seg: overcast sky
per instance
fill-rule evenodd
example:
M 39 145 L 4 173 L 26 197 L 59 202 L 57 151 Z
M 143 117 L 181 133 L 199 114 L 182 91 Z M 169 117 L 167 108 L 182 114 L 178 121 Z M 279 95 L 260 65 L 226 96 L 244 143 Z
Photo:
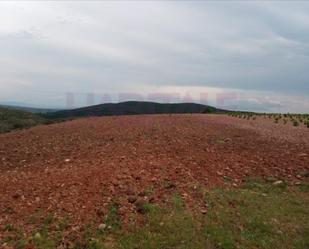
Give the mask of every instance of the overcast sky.
M 104 1 L 72 2 L 66 1 L 4 2 L 0 1 L 0 102 L 19 102 L 35 106 L 54 107 L 78 106 L 103 102 L 115 102 L 132 99 L 165 102 L 193 101 L 246 110 L 292 112 L 309 112 L 309 2 L 283 1 L 230 1 L 226 2 L 198 1 L 135 1 L 121 2 Z

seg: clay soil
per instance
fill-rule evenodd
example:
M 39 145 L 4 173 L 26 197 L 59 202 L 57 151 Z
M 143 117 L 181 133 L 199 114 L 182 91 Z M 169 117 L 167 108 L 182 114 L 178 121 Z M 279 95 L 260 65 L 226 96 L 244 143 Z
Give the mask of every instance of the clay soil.
M 203 213 L 206 208 L 200 189 L 219 187 L 236 188 L 250 177 L 259 177 L 285 180 L 291 184 L 298 184 L 308 178 L 309 162 L 309 129 L 304 126 L 294 127 L 290 124 L 276 124 L 271 120 L 261 117 L 256 120 L 244 120 L 223 115 L 142 115 L 140 116 L 126 116 L 87 118 L 51 125 L 39 126 L 29 129 L 0 135 L 0 227 L 10 223 L 29 232 L 36 226 L 30 218 L 37 214 L 46 217 L 49 213 L 56 217 L 69 217 L 72 224 L 71 229 L 77 229 L 94 218 L 100 224 L 108 211 L 109 206 L 116 202 L 119 207 L 119 212 L 125 224 L 129 222 L 132 214 L 140 215 L 134 202 L 139 198 L 159 205 L 165 202 L 175 193 L 181 194 L 189 207 L 198 204 Z

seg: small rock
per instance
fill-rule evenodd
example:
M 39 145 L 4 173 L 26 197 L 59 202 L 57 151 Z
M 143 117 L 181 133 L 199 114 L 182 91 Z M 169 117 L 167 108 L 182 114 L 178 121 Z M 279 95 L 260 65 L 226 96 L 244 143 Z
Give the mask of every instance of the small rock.
M 154 176 L 151 180 L 152 182 L 156 182 L 157 180 L 156 176 L 155 178 Z
M 99 216 L 103 216 L 104 214 L 104 212 L 102 208 L 98 208 L 96 211 L 96 214 Z
M 207 210 L 206 209 L 202 209 L 201 212 L 202 214 L 206 214 L 207 212 Z
M 150 203 L 154 203 L 155 201 L 155 200 L 154 196 L 150 196 L 152 197 L 149 197 L 149 201 Z
M 118 214 L 123 216 L 123 214 L 124 216 L 126 212 L 126 208 L 124 207 L 120 207 L 118 210 Z
M 134 196 L 129 196 L 128 198 L 128 202 L 131 203 L 133 203 L 137 201 L 137 198 Z
M 147 195 L 148 194 L 144 191 L 142 191 L 138 193 L 139 198 L 140 197 L 143 197 Z
M 120 183 L 116 180 L 114 180 L 113 183 L 114 186 L 116 187 L 120 185 Z
M 66 163 L 68 163 L 72 160 L 70 159 L 65 159 L 64 162 Z
M 135 180 L 141 180 L 141 176 L 137 176 L 139 175 L 135 176 Z
M 144 205 L 147 203 L 142 199 L 138 199 L 135 203 L 135 205 L 137 212 L 142 213 L 144 213 Z
M 35 232 L 34 238 L 37 240 L 41 239 L 41 235 L 38 231 L 36 234 Z
M 283 183 L 283 181 L 279 180 L 272 183 L 274 184 L 271 185 L 277 186 Z
M 308 178 L 309 176 L 309 171 L 304 173 L 303 172 L 303 177 L 304 177 Z
M 126 190 L 126 194 L 129 196 L 131 196 L 135 195 L 135 192 L 133 188 L 129 188 Z
M 15 199 L 18 199 L 20 196 L 20 194 L 18 193 L 16 193 L 11 196 Z
M 176 184 L 172 182 L 170 182 L 166 185 L 166 189 L 171 189 L 176 187 Z
M 107 225 L 103 223 L 101 224 L 100 224 L 98 228 L 100 231 L 104 231 L 107 227 Z
M 163 226 L 164 224 L 164 222 L 160 222 L 159 225 L 159 226 Z
M 76 232 L 80 230 L 81 229 L 80 226 L 73 226 L 72 229 L 72 231 Z

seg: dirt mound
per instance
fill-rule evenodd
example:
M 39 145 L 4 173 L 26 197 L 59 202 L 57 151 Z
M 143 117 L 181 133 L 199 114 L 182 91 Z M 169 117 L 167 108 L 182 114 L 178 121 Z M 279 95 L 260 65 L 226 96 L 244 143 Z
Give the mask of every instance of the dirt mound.
M 202 189 L 217 186 L 236 187 L 249 177 L 258 177 L 284 179 L 294 182 L 305 180 L 309 168 L 309 145 L 302 141 L 309 141 L 309 133 L 302 128 L 276 126 L 260 120 L 258 130 L 244 120 L 240 123 L 238 119 L 225 116 L 191 115 L 145 115 L 141 116 L 128 116 L 93 118 L 88 118 L 46 126 L 39 126 L 27 130 L 0 135 L 0 225 L 13 224 L 30 231 L 35 224 L 29 220 L 38 213 L 43 217 L 52 214 L 56 217 L 69 217 L 75 225 L 72 229 L 94 218 L 100 223 L 108 211 L 110 205 L 116 203 L 119 207 L 119 212 L 125 222 L 128 222 L 132 213 L 143 213 L 143 205 L 148 202 L 163 203 L 174 193 L 179 193 L 189 206 L 199 202 L 202 210 L 206 210 L 203 206 Z M 298 142 L 296 138 L 290 139 L 285 134 L 294 132 L 303 138 Z M 271 131 L 274 126 L 276 130 L 275 137 Z M 280 140 L 280 134 L 286 138 Z

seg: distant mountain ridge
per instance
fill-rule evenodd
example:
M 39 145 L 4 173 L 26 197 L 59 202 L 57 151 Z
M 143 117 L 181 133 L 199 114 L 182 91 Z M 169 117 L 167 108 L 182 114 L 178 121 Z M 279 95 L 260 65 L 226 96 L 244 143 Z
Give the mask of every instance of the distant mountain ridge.
M 130 101 L 125 102 L 115 103 L 108 103 L 74 109 L 68 110 L 63 110 L 44 114 L 45 117 L 52 118 L 72 118 L 76 117 L 99 116 L 126 115 L 151 114 L 170 114 L 193 113 L 210 113 L 221 112 L 225 111 L 211 106 L 193 103 L 160 103 L 152 102 Z
M 13 104 L 7 103 L 9 104 L 4 103 L 0 103 L 0 107 L 10 109 L 25 111 L 32 113 L 42 113 L 55 112 L 61 110 L 59 109 L 44 108 L 34 107 L 29 107 L 26 105 L 17 104 L 11 103 Z

